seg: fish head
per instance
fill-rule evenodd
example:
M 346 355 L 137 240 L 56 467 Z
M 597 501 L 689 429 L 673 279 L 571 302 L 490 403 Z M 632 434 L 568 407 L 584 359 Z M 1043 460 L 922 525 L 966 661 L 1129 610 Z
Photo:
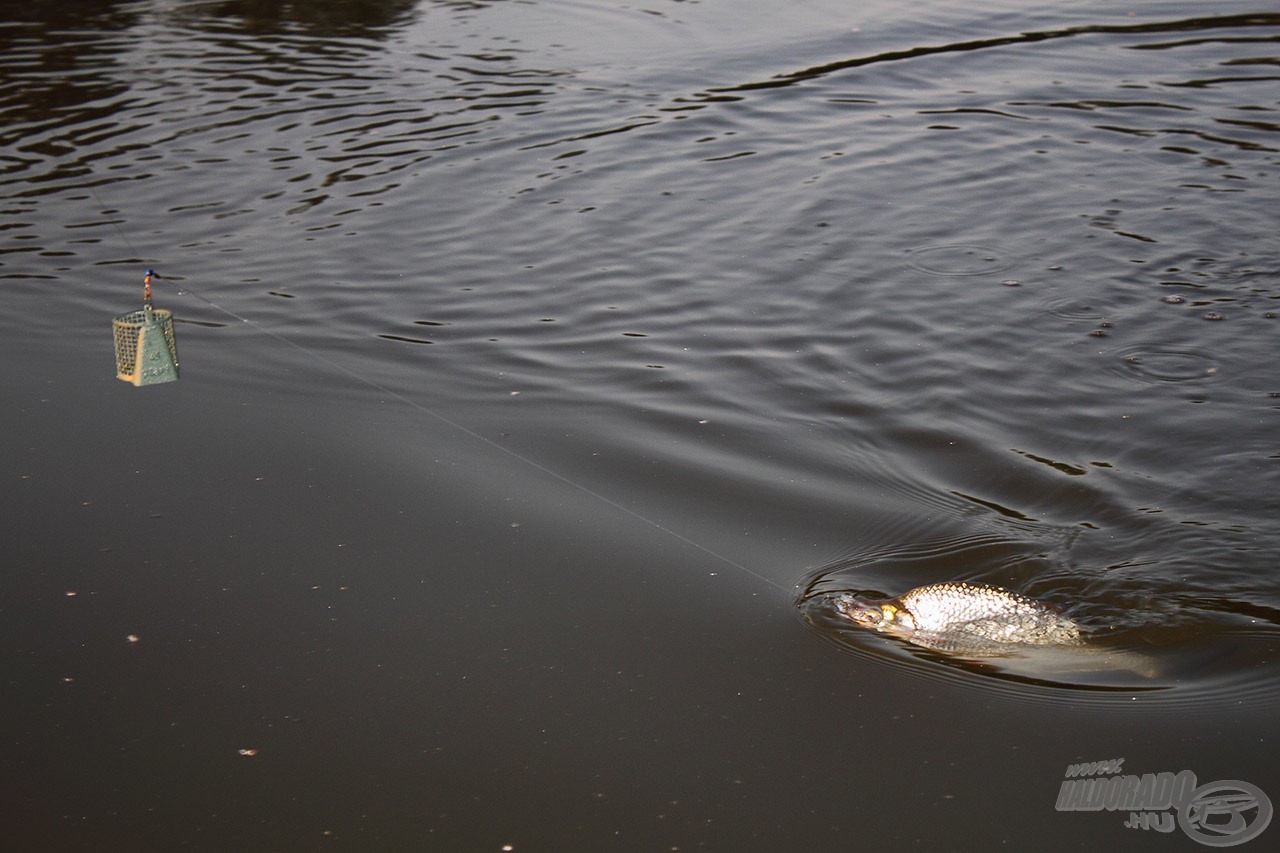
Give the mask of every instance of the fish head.
M 847 594 L 836 598 L 836 608 L 841 615 L 858 625 L 882 632 L 902 636 L 911 635 L 916 629 L 915 621 L 910 611 L 904 607 L 897 599 L 886 602 L 866 602 Z

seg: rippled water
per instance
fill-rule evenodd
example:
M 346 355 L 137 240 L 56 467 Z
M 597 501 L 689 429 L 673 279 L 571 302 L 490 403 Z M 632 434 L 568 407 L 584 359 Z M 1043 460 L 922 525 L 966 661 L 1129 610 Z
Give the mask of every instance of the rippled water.
M 856 807 L 865 750 L 934 769 L 893 789 L 902 805 L 882 837 L 946 846 L 992 828 L 975 817 L 994 800 L 1022 814 L 999 830 L 1017 845 L 1146 839 L 1051 809 L 1061 765 L 1129 753 L 1280 791 L 1261 728 L 1280 688 L 1280 379 L 1278 14 L 1261 3 L 875 4 L 747 2 L 152 2 L 16 5 L 0 27 L 0 259 L 7 400 L 4 649 L 12 668 L 10 801 L 27 805 L 22 843 L 137 848 L 136 822 L 154 812 L 163 846 L 300 850 L 332 840 L 416 849 L 679 849 L 843 843 L 871 817 Z M 995 583 L 1063 605 L 1098 645 L 1153 662 L 1151 669 L 1039 675 L 946 657 L 852 628 L 829 607 L 837 590 L 893 595 L 942 579 Z M 144 267 L 159 271 L 155 301 L 177 315 L 182 381 L 136 391 L 112 378 L 107 319 L 137 306 Z M 193 792 L 170 803 L 161 792 L 182 766 Z M 1182 719 L 1227 739 L 1190 747 Z M 962 775 L 997 754 L 995 775 Z

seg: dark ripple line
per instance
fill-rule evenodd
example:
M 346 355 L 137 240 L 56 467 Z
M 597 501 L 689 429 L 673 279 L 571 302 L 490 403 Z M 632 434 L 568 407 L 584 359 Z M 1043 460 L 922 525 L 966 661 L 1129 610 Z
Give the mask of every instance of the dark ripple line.
M 1280 26 L 1280 14 L 1247 14 L 1241 15 L 1195 18 L 1171 22 L 1124 25 L 1091 25 L 966 41 L 943 45 L 919 47 L 834 62 L 776 76 L 769 80 L 708 89 L 710 93 L 721 94 L 784 87 L 828 76 L 837 72 L 869 65 L 957 52 L 965 52 L 1099 34 L 1132 34 L 1189 31 L 1258 26 Z M 1134 49 L 1142 46 L 1130 45 Z

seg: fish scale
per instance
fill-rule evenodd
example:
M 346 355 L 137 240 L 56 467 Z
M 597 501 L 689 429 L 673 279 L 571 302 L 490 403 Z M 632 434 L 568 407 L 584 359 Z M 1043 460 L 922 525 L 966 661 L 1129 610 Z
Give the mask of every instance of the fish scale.
M 994 586 L 959 582 L 947 582 L 915 588 L 896 598 L 881 602 L 865 602 L 848 595 L 837 598 L 837 609 L 842 615 L 864 626 L 899 637 L 920 646 L 953 653 L 997 654 L 1012 645 L 1074 645 L 1082 642 L 1078 625 L 1052 607 L 1029 597 Z
M 1026 624 L 1057 623 L 1069 621 L 1046 605 L 1034 599 L 998 587 L 963 583 L 941 583 L 916 588 L 899 597 L 899 601 L 910 611 L 916 622 L 917 631 L 951 630 L 958 624 L 991 621 L 1021 626 Z

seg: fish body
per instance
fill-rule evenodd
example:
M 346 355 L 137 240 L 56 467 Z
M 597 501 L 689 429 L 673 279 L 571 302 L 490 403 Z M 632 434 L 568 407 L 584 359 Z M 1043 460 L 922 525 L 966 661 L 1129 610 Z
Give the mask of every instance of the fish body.
M 959 582 L 949 582 L 918 587 L 898 597 L 884 601 L 868 602 L 846 593 L 836 598 L 836 609 L 844 617 L 860 625 L 895 636 L 919 646 L 953 654 L 992 656 L 1008 654 L 1019 646 L 1051 646 L 1078 645 L 1083 642 L 1077 624 L 1051 606 L 1029 597 L 994 586 Z

